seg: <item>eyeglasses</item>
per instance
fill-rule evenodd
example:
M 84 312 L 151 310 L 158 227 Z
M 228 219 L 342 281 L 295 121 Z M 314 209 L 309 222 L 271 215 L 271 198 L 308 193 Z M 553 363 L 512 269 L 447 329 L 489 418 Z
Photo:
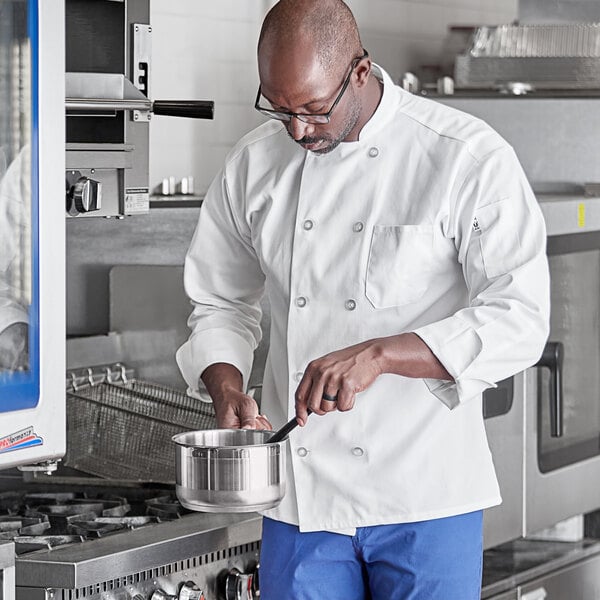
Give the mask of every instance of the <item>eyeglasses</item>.
M 340 91 L 330 108 L 326 113 L 317 114 L 295 113 L 270 109 L 260 106 L 262 95 L 261 87 L 259 86 L 254 108 L 259 112 L 267 117 L 285 122 L 289 122 L 293 117 L 303 122 L 311 124 L 325 124 L 329 123 L 333 112 L 343 96 L 349 84 L 351 76 L 358 63 L 369 56 L 368 52 L 364 48 L 364 54 L 360 57 L 354 58 L 350 66 L 350 70 L 343 83 Z

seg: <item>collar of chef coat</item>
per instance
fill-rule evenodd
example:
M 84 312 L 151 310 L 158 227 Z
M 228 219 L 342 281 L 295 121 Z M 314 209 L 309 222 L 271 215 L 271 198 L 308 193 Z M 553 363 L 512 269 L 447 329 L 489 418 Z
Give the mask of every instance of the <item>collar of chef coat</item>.
M 380 101 L 373 115 L 363 127 L 359 134 L 359 142 L 367 142 L 382 129 L 394 114 L 394 110 L 404 103 L 406 92 L 394 84 L 391 78 L 385 70 L 376 63 L 372 63 L 373 75 L 383 83 L 383 93 Z
M 394 84 L 391 78 L 385 70 L 375 63 L 372 63 L 373 75 L 383 83 L 383 93 L 375 112 L 361 130 L 359 134 L 358 141 L 342 142 L 331 152 L 324 154 L 315 154 L 298 146 L 297 151 L 305 153 L 308 160 L 317 160 L 321 162 L 332 161 L 336 162 L 354 152 L 360 146 L 372 144 L 377 140 L 380 133 L 389 124 L 391 120 L 397 117 L 397 109 L 409 100 L 410 94 Z

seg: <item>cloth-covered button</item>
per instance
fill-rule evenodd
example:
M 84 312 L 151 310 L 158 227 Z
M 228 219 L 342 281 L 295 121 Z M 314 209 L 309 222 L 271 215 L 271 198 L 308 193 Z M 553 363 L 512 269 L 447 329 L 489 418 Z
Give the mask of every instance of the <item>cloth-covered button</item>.
M 295 381 L 300 382 L 303 376 L 303 373 L 301 372 L 296 372 L 294 376 Z
M 354 447 L 353 449 L 352 447 L 352 454 L 355 456 L 359 457 L 364 455 L 364 451 L 362 448 L 358 447 Z
M 377 147 L 371 147 L 368 152 L 368 155 L 373 158 L 377 157 L 379 153 L 379 151 Z
M 361 232 L 363 230 L 364 226 L 364 225 L 361 221 L 357 222 L 353 225 L 353 231 L 357 233 Z
M 305 307 L 307 303 L 307 299 L 305 297 L 301 296 L 297 298 L 296 298 L 295 302 L 298 307 Z
M 345 308 L 350 311 L 354 310 L 356 308 L 356 304 L 355 300 L 351 299 L 349 299 L 345 301 Z
M 314 223 L 312 220 L 308 219 L 303 222 L 303 228 L 308 231 L 312 229 L 314 225 Z
M 302 457 L 306 457 L 308 455 L 308 451 L 307 449 L 303 447 L 299 447 L 297 450 L 297 452 L 298 456 Z

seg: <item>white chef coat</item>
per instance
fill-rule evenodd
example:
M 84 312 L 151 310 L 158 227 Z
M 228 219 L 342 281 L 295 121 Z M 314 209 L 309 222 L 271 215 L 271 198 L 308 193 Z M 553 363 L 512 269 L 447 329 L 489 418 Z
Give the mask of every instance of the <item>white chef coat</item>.
M 205 368 L 218 361 L 236 365 L 247 383 L 254 349 L 260 338 L 260 300 L 264 289 L 271 304 L 270 349 L 265 369 L 261 410 L 277 428 L 294 415 L 294 392 L 309 360 L 368 339 L 414 331 L 427 343 L 455 381 L 422 380 L 385 373 L 357 397 L 353 411 L 310 416 L 305 427 L 295 429 L 290 436 L 287 494 L 280 505 L 264 514 L 299 526 L 301 530 L 351 531 L 356 527 L 433 519 L 485 508 L 501 502 L 482 417 L 481 392 L 536 362 L 548 334 L 549 286 L 542 215 L 511 146 L 487 125 L 476 118 L 398 88 L 381 68 L 374 67 L 385 84 L 381 102 L 355 142 L 343 143 L 327 155 L 312 154 L 290 140 L 282 124 L 271 120 L 245 136 L 235 147 L 207 193 L 185 264 L 185 286 L 195 308 L 190 318 L 191 339 L 178 350 L 178 362 L 192 394 L 203 396 L 197 380 Z

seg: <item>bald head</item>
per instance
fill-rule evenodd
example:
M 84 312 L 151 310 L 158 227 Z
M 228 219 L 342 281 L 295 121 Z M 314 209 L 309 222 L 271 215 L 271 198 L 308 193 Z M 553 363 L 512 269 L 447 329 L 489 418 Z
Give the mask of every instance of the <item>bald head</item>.
M 352 58 L 362 55 L 362 45 L 354 16 L 346 4 L 341 0 L 280 0 L 269 12 L 264 20 L 260 35 L 258 47 L 259 56 L 265 52 L 269 54 L 287 55 L 296 48 L 300 51 L 311 50 L 318 59 L 324 71 L 330 73 L 340 68 L 345 68 Z

